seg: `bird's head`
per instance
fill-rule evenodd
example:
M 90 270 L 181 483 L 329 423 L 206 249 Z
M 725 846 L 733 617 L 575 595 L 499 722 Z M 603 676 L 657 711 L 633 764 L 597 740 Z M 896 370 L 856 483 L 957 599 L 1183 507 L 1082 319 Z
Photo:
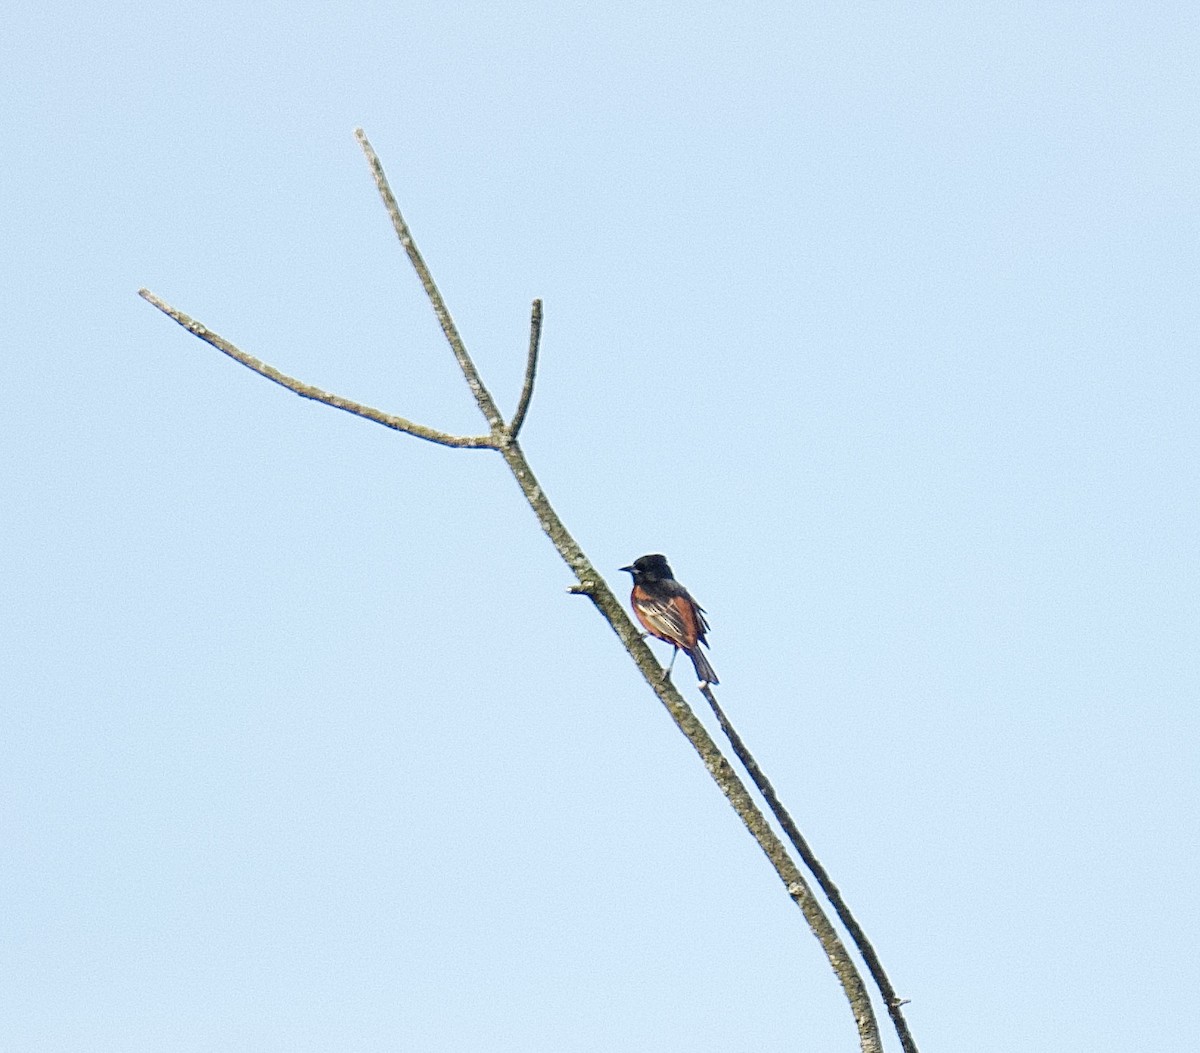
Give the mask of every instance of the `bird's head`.
M 673 574 L 665 556 L 661 554 L 649 554 L 640 557 L 634 561 L 632 565 L 620 568 L 623 571 L 631 573 L 635 582 L 673 580 Z

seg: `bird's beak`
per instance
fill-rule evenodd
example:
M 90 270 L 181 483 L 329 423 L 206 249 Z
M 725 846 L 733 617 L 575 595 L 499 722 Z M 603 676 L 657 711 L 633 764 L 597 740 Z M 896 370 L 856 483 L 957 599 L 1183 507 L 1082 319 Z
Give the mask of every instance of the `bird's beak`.
M 626 566 L 619 568 L 620 571 L 633 573 L 634 569 L 632 566 Z

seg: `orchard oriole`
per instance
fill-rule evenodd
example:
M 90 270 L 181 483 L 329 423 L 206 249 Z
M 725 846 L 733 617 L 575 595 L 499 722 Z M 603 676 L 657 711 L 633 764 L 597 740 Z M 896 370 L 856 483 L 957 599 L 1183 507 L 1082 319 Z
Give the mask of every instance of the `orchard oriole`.
M 631 565 L 619 569 L 631 573 L 633 580 L 631 604 L 635 616 L 648 633 L 674 647 L 671 665 L 680 649 L 692 660 L 699 682 L 716 685 L 720 682 L 700 647 L 707 646 L 706 634 L 709 628 L 703 610 L 686 589 L 674 577 L 665 556 L 650 553 L 639 558 Z

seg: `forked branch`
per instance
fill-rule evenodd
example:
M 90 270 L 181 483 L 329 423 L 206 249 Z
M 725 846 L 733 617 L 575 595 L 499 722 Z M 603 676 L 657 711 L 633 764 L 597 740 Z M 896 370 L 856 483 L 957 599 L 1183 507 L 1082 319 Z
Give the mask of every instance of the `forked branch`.
M 546 534 L 579 580 L 571 591 L 586 595 L 613 629 L 666 710 L 699 755 L 709 773 L 763 851 L 819 941 L 850 1003 L 863 1053 L 883 1053 L 878 1027 L 869 995 L 851 957 L 796 864 L 715 742 L 673 685 L 662 677 L 662 670 L 623 607 L 554 511 L 515 439 L 529 411 L 536 373 L 541 327 L 541 302 L 535 300 L 524 383 L 512 425 L 506 425 L 464 346 L 452 318 L 398 208 L 378 158 L 361 128 L 355 133 L 370 166 L 381 197 L 397 235 L 418 276 L 465 379 L 489 427 L 489 436 L 455 437 L 309 387 L 250 356 L 143 289 L 141 295 L 189 331 L 256 372 L 306 398 L 311 398 L 421 438 L 451 446 L 496 449 L 503 457 Z

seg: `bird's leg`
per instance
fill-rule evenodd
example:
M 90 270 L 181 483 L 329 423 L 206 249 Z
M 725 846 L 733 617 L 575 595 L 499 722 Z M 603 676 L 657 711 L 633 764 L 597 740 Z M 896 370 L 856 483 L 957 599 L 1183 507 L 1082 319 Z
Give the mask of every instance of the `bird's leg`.
M 673 646 L 672 657 L 664 673 L 663 678 L 664 681 L 669 681 L 674 662 L 677 656 L 679 649 Z

